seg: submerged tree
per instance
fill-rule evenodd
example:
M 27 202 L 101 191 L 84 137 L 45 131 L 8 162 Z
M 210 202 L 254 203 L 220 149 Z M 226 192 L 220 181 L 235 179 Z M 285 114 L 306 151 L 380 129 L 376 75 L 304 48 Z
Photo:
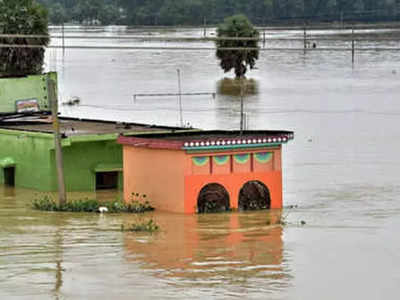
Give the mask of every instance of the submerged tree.
M 227 39 L 217 39 L 216 44 L 217 48 L 216 55 L 220 60 L 220 67 L 226 72 L 230 72 L 233 68 L 237 78 L 244 77 L 248 67 L 253 70 L 259 55 L 258 44 L 259 33 L 247 18 L 245 15 L 236 15 L 231 17 L 226 18 L 223 23 L 218 26 L 217 33 L 218 38 L 229 38 Z M 243 50 L 239 49 L 230 50 L 222 48 L 243 48 Z M 228 39 L 230 38 L 249 38 L 247 39 Z
M 38 35 L 42 37 L 22 37 L 0 37 L 0 45 L 19 45 L 19 47 L 0 47 L 0 77 L 12 77 L 38 74 L 42 73 L 42 68 L 44 59 L 45 47 L 49 43 L 48 30 L 48 19 L 47 10 L 34 0 L 0 0 L 0 35 Z

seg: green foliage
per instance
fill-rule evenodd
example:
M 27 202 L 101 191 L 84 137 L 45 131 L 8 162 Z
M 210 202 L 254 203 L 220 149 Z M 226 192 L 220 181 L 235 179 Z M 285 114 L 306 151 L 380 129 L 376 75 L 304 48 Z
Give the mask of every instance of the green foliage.
M 70 201 L 63 205 L 59 205 L 53 198 L 48 195 L 45 195 L 40 198 L 36 199 L 32 202 L 32 207 L 37 210 L 45 211 L 64 212 L 98 212 L 100 207 L 106 207 L 109 213 L 143 213 L 149 211 L 153 211 L 154 209 L 147 201 L 143 203 L 137 201 L 127 204 L 121 201 L 117 201 L 107 202 L 102 203 L 96 200 L 87 199 L 74 201 Z
M 60 3 L 56 3 L 49 7 L 50 14 L 49 18 L 51 23 L 54 24 L 63 24 L 68 18 L 66 10 Z
M 222 39 L 216 41 L 217 50 L 216 55 L 220 62 L 220 67 L 226 72 L 230 72 L 233 68 L 237 78 L 244 77 L 248 67 L 252 70 L 259 56 L 259 50 L 225 50 L 220 48 L 258 48 L 258 43 L 259 33 L 244 15 L 234 15 L 236 16 L 229 17 L 225 19 L 224 23 L 220 24 L 217 29 L 217 34 L 218 38 L 253 38 L 248 40 L 229 40 Z
M 64 7 L 68 21 L 87 23 L 101 22 L 103 24 L 112 24 L 121 23 L 135 25 L 202 25 L 205 18 L 208 24 L 219 24 L 225 17 L 237 14 L 243 14 L 248 16 L 253 24 L 268 24 L 272 22 L 285 23 L 296 22 L 302 24 L 303 20 L 330 21 L 339 21 L 342 17 L 346 20 L 358 21 L 397 20 L 400 14 L 395 0 L 356 0 L 352 1 L 344 0 L 222 0 L 38 0 L 50 9 L 51 22 L 57 24 L 59 19 L 53 10 L 58 10 L 56 4 L 60 4 Z
M 151 218 L 137 218 L 134 223 L 131 224 L 127 226 L 121 225 L 121 231 L 124 232 L 150 232 L 150 233 L 159 231 L 160 228 L 158 224 Z
M 0 77 L 13 77 L 37 74 L 41 74 L 43 64 L 45 48 L 49 42 L 48 33 L 48 21 L 47 10 L 33 0 L 0 0 L 0 34 L 42 35 L 47 37 L 41 38 L 0 38 L 0 44 L 10 44 L 40 46 L 37 48 L 22 48 L 8 47 L 0 48 Z
M 119 23 L 120 16 L 120 12 L 118 8 L 118 7 L 111 5 L 106 5 L 99 11 L 98 15 L 98 19 L 101 24 L 106 25 L 116 24 Z

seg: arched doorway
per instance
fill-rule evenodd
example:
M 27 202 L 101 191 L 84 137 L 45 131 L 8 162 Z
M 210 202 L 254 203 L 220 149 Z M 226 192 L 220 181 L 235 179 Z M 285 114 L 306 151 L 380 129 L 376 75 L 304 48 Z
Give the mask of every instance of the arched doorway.
M 211 183 L 203 187 L 199 194 L 197 204 L 197 213 L 213 213 L 229 211 L 230 209 L 230 201 L 229 194 L 226 189 L 222 185 L 215 183 Z
M 243 186 L 239 193 L 239 199 L 238 204 L 239 210 L 245 211 L 248 210 L 256 210 L 269 209 L 271 204 L 270 192 L 266 185 L 259 181 L 250 181 L 243 185 Z

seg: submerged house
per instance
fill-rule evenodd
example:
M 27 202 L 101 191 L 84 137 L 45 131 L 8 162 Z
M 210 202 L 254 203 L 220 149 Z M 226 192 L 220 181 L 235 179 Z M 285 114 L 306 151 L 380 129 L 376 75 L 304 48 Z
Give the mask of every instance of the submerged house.
M 235 131 L 204 131 L 200 132 L 181 132 L 128 136 L 124 135 L 118 138 L 118 142 L 123 145 L 124 197 L 125 201 L 140 200 L 146 198 L 157 209 L 173 212 L 190 214 L 200 212 L 223 211 L 233 209 L 245 210 L 275 208 L 282 208 L 282 145 L 287 143 L 294 138 L 294 133 L 290 131 L 247 131 L 243 132 Z
M 139 124 L 122 124 L 114 122 L 60 118 L 60 128 L 62 136 L 62 143 L 65 179 L 67 191 L 93 191 L 97 189 L 118 188 L 122 189 L 122 146 L 115 141 L 121 133 L 128 135 L 140 134 L 173 132 L 177 129 L 172 128 Z M 57 183 L 53 128 L 50 117 L 32 117 L 9 119 L 0 122 L 0 183 L 20 187 L 35 189 L 41 191 L 56 191 L 58 187 Z
M 0 184 L 35 189 L 41 191 L 56 191 L 58 187 L 56 173 L 54 142 L 54 132 L 51 118 L 47 117 L 51 108 L 48 97 L 48 80 L 57 80 L 57 73 L 47 73 L 47 74 L 13 78 L 0 78 Z M 105 188 L 122 188 L 122 146 L 116 142 L 119 135 L 124 134 L 128 135 L 137 134 L 175 132 L 177 128 L 136 124 L 122 124 L 114 122 L 60 118 L 60 129 L 62 136 L 62 145 L 64 160 L 64 168 L 67 191 L 92 191 Z
M 230 210 L 235 209 L 244 210 L 278 208 L 282 208 L 282 146 L 294 138 L 293 131 L 204 131 L 170 127 L 65 118 L 60 118 L 60 129 L 62 136 L 62 148 L 64 163 L 64 174 L 67 191 L 94 191 L 98 189 L 124 189 L 125 201 L 148 200 L 156 209 L 187 214 Z M 50 108 L 48 97 L 48 79 L 56 80 L 56 73 L 8 79 L 0 79 L 0 184 L 35 189 L 41 191 L 56 191 L 58 187 L 56 168 L 54 133 L 52 119 L 48 116 Z

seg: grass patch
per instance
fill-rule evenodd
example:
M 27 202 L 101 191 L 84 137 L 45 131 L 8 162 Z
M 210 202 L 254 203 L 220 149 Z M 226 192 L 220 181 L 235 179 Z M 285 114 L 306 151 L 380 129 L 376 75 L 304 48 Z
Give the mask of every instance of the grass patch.
M 119 200 L 115 201 L 107 202 L 100 202 L 96 200 L 87 199 L 72 201 L 70 201 L 63 205 L 59 205 L 52 197 L 46 195 L 42 197 L 34 200 L 33 199 L 32 205 L 33 209 L 44 211 L 63 212 L 98 212 L 100 207 L 105 207 L 108 209 L 108 213 L 142 213 L 155 210 L 151 205 L 147 201 L 143 203 L 138 201 L 134 201 L 131 203 L 127 204 Z
M 127 226 L 121 225 L 121 231 L 124 232 L 150 232 L 150 233 L 159 231 L 160 227 L 159 226 L 152 218 L 148 219 L 146 219 L 138 218 L 134 223 Z

